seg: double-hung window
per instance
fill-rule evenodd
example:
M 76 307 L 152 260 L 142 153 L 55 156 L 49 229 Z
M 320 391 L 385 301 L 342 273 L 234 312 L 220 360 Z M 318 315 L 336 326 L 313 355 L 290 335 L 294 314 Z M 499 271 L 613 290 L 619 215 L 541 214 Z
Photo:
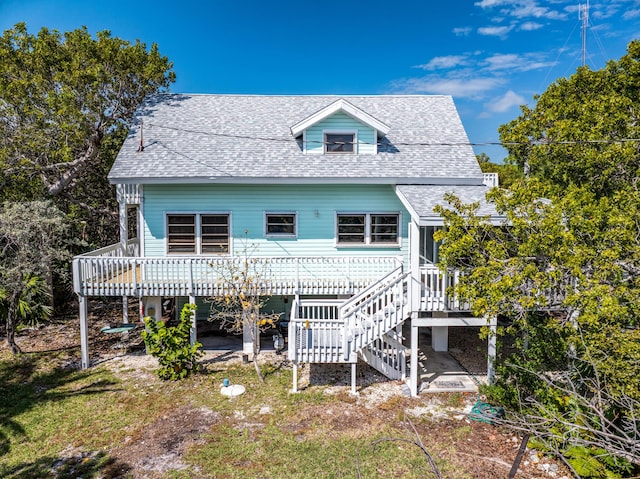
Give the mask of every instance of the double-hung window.
M 229 214 L 167 214 L 167 253 L 172 254 L 205 254 L 226 253 L 230 251 Z
M 381 213 L 353 214 L 341 213 L 337 215 L 337 245 L 397 245 L 399 242 L 399 235 L 400 215 L 396 213 Z

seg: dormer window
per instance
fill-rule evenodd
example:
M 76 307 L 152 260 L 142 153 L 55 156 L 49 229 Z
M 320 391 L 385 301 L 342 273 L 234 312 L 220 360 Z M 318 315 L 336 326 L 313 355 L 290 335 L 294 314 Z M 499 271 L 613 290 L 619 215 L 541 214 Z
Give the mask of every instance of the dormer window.
M 324 132 L 324 152 L 327 154 L 354 154 L 356 151 L 356 134 L 353 132 L 346 132 L 332 133 Z

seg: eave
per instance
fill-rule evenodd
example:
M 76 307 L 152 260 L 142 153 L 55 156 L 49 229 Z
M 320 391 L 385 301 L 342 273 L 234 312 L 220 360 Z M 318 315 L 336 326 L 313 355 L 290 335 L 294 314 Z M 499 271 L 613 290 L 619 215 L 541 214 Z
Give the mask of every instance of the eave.
M 293 137 L 298 137 L 303 131 L 337 112 L 341 111 L 369 126 L 377 131 L 379 138 L 384 136 L 390 131 L 390 127 L 347 101 L 343 99 L 339 99 L 303 120 L 290 127 L 291 133 Z

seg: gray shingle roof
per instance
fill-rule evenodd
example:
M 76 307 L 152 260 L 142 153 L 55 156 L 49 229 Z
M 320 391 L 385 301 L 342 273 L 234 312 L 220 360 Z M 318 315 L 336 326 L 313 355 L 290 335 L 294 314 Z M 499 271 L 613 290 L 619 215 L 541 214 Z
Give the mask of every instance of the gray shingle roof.
M 500 220 L 502 217 L 498 215 L 494 205 L 486 201 L 485 196 L 490 189 L 489 187 L 482 185 L 399 185 L 396 189 L 400 198 L 410 206 L 409 210 L 413 210 L 412 214 L 416 214 L 421 220 L 426 221 L 436 219 L 441 223 L 441 217 L 434 212 L 435 205 L 439 205 L 447 207 L 450 205 L 444 200 L 444 195 L 448 193 L 454 194 L 465 204 L 480 202 L 477 214 L 484 216 L 489 215 L 495 220 Z
M 406 96 L 394 95 L 372 96 L 272 96 L 167 94 L 150 98 L 141 108 L 139 117 L 144 123 L 144 151 L 138 153 L 139 125 L 132 130 L 123 145 L 109 174 L 112 183 L 203 182 L 320 182 L 371 183 L 482 184 L 482 174 L 451 97 L 447 96 Z M 340 98 L 341 97 L 391 127 L 376 155 L 305 155 L 291 134 L 290 127 Z

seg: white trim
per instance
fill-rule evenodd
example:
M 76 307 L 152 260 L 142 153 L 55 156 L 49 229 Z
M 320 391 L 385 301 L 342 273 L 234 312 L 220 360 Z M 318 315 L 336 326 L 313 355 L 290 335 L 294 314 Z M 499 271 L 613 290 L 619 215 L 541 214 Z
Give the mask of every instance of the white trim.
M 305 129 L 303 132 L 303 154 L 307 155 L 307 132 Z
M 298 236 L 298 211 L 263 211 L 263 234 L 265 238 L 284 239 L 296 239 Z M 270 215 L 292 215 L 294 218 L 294 234 L 282 233 L 268 233 L 268 227 L 267 216 Z
M 144 189 L 144 185 L 139 185 L 140 193 L 140 202 L 138 207 L 137 230 L 138 228 L 137 235 L 138 233 L 139 248 L 138 255 L 145 256 L 146 252 L 145 243 L 146 245 L 144 231 L 145 233 L 145 217 L 144 210 L 145 204 Z
M 136 177 L 134 181 L 141 184 L 150 184 L 154 185 L 167 184 L 263 184 L 296 184 L 300 185 L 313 184 L 320 184 L 324 185 L 333 184 L 388 184 L 396 186 L 407 185 L 419 185 L 464 186 L 479 186 L 477 178 L 473 177 L 413 177 L 391 176 L 353 176 L 337 175 L 335 176 L 310 177 L 266 176 L 189 176 L 179 177 Z M 112 184 L 125 181 L 121 179 L 109 179 Z M 362 156 L 374 158 L 372 154 L 362 154 Z
M 291 133 L 295 138 L 308 128 L 339 111 L 343 111 L 354 118 L 377 130 L 383 136 L 387 134 L 390 128 L 385 124 L 349 102 L 341 98 L 303 120 L 290 127 Z
M 336 211 L 334 214 L 334 244 L 336 248 L 402 248 L 402 213 L 399 211 L 373 211 L 369 212 L 357 211 Z M 397 241 L 393 243 L 375 243 L 371 242 L 371 216 L 377 216 L 380 215 L 397 216 L 398 220 L 397 225 Z M 338 232 L 338 216 L 364 216 L 365 220 L 364 243 L 340 243 Z
M 327 129 L 322 129 L 322 154 L 329 155 L 346 154 L 353 155 L 351 154 L 359 155 L 358 129 L 353 130 Z M 353 135 L 352 145 L 354 150 L 350 152 L 327 152 L 327 146 L 328 142 L 326 136 L 328 135 Z

